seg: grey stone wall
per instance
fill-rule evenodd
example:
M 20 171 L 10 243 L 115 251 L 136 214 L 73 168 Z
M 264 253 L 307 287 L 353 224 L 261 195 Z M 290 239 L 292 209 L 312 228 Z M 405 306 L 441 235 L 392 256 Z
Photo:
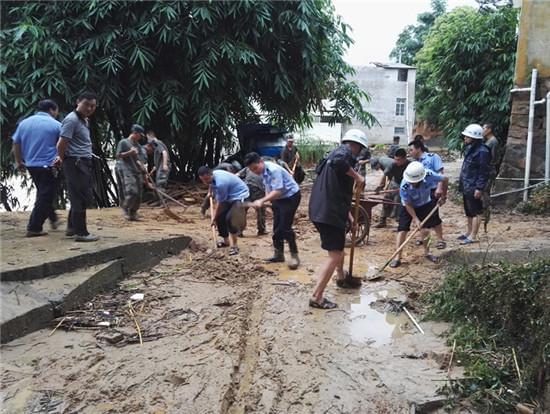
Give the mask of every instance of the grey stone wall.
M 529 92 L 512 93 L 512 105 L 510 123 L 504 156 L 496 183 L 492 193 L 494 194 L 524 187 L 522 181 L 508 179 L 512 178 L 524 178 L 524 174 L 526 162 L 526 152 L 529 110 Z M 530 178 L 544 178 L 546 127 L 546 103 L 535 106 L 535 112 L 533 136 L 533 143 L 530 174 Z M 518 192 L 509 195 L 493 198 L 494 205 L 513 206 L 522 200 L 523 192 Z M 536 101 L 544 98 L 550 89 L 550 78 L 539 78 L 537 82 Z M 531 180 L 530 185 L 535 184 L 541 181 Z

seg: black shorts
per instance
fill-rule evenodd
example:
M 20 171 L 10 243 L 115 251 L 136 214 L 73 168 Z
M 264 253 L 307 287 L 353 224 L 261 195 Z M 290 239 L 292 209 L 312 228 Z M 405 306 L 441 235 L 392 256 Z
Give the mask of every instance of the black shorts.
M 400 214 L 399 218 L 398 231 L 409 231 L 412 222 L 412 218 L 407 211 L 405 207 L 403 207 Z M 428 215 L 435 206 L 437 201 L 433 200 L 419 207 L 415 207 L 414 210 L 419 220 L 423 221 Z M 424 225 L 423 228 L 432 228 L 442 223 L 442 222 L 439 216 L 439 208 L 428 220 Z
M 313 223 L 320 234 L 321 242 L 321 246 L 324 250 L 331 251 L 343 251 L 345 246 L 345 229 L 323 223 L 317 223 L 315 222 Z
M 483 198 L 476 199 L 473 194 L 469 195 L 463 195 L 463 199 L 464 209 L 466 217 L 475 217 L 482 214 L 484 209 L 483 206 Z

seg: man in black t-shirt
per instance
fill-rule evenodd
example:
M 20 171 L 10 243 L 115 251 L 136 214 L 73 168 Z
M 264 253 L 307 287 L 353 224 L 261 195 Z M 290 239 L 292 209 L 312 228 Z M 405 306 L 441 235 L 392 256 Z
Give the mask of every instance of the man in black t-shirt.
M 350 214 L 354 183 L 362 188 L 366 180 L 355 171 L 356 158 L 362 149 L 367 147 L 367 138 L 363 132 L 354 128 L 346 132 L 342 140 L 342 145 L 331 152 L 319 165 L 316 171 L 318 175 L 313 185 L 309 205 L 309 215 L 310 219 L 320 233 L 322 248 L 328 251 L 329 259 L 322 268 L 312 296 L 309 301 L 309 305 L 314 308 L 327 309 L 336 308 L 336 304 L 323 297 L 323 293 L 334 271 L 337 271 L 337 284 L 341 287 L 347 287 L 343 268 L 345 237 L 345 229 L 348 218 L 353 219 Z
M 399 191 L 399 187 L 403 177 L 403 173 L 409 163 L 406 152 L 403 148 L 399 148 L 394 155 L 394 159 L 383 157 L 377 160 L 371 159 L 371 165 L 373 169 L 383 170 L 383 175 L 380 183 L 376 189 L 377 193 L 384 189 L 395 191 L 386 193 L 384 198 L 391 202 L 400 203 Z M 388 203 L 382 205 L 382 212 L 379 223 L 374 226 L 374 228 L 383 228 L 387 226 L 387 217 L 399 217 L 401 206 Z

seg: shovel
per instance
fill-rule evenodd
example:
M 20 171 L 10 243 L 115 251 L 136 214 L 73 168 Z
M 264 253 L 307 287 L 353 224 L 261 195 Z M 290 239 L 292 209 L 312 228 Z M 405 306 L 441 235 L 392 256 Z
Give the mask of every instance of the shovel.
M 421 230 L 426 223 L 430 218 L 439 208 L 439 204 L 437 204 L 424 219 L 417 228 L 413 231 L 411 233 L 407 238 L 394 252 L 389 258 L 383 266 L 379 270 L 373 269 L 374 272 L 368 272 L 365 276 L 365 280 L 374 280 L 379 278 L 383 276 L 382 272 L 391 262 L 396 255 L 403 250 L 403 249 L 416 234 L 420 230 Z
M 358 227 L 357 223 L 358 219 L 359 207 L 359 201 L 362 187 L 356 186 L 355 196 L 354 215 L 354 226 L 352 226 L 351 243 L 349 258 L 349 269 L 347 275 L 343 281 L 337 281 L 337 285 L 342 288 L 359 288 L 362 283 L 362 279 L 359 277 L 353 277 L 353 266 L 355 245 Z
M 150 175 L 148 173 L 146 176 L 149 183 L 152 187 L 157 196 L 161 202 L 163 206 L 163 212 L 169 217 L 179 222 L 185 222 L 185 220 L 176 214 L 171 210 L 168 207 L 161 193 L 151 179 Z

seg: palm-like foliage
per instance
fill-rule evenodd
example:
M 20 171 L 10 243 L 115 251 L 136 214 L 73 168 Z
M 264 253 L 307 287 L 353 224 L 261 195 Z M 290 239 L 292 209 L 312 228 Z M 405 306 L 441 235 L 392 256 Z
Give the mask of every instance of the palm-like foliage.
M 356 85 L 345 81 L 352 70 L 342 59 L 345 48 L 352 42 L 347 33 L 347 26 L 336 17 L 330 0 L 198 2 L 185 1 L 133 2 L 93 0 L 89 1 L 27 2 L 2 2 L 1 52 L 2 56 L 0 92 L 2 105 L 2 142 L 6 143 L 18 117 L 30 113 L 39 99 L 49 96 L 61 103 L 62 110 L 70 111 L 77 93 L 87 88 L 98 93 L 99 106 L 95 119 L 97 126 L 94 147 L 96 151 L 111 151 L 112 143 L 126 133 L 133 121 L 153 127 L 161 138 L 171 144 L 177 169 L 184 175 L 204 163 L 214 164 L 229 141 L 236 125 L 257 120 L 263 114 L 279 126 L 292 127 L 309 124 L 309 113 L 321 108 L 321 99 L 334 99 L 337 105 L 333 114 L 335 121 L 356 117 L 370 125 L 374 118 L 362 110 L 359 99 L 365 95 Z

